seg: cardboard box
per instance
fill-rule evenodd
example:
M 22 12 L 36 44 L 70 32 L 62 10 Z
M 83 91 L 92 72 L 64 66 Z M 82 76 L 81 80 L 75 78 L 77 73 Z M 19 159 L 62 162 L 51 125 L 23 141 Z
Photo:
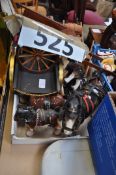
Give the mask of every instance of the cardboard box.
M 11 135 L 11 140 L 12 144 L 34 144 L 51 143 L 57 140 L 62 139 L 67 139 L 68 138 L 57 137 L 56 138 L 53 134 L 53 128 L 47 126 L 43 127 L 43 126 L 38 129 L 40 129 L 40 133 L 39 135 L 39 130 L 37 135 L 32 137 L 27 137 L 26 134 L 26 128 L 24 127 L 18 127 L 17 123 L 18 122 L 14 121 L 14 117 L 16 112 L 18 103 L 19 103 L 19 99 L 17 95 L 15 93 L 14 98 L 13 107 L 12 118 Z M 88 138 L 87 125 L 90 119 L 89 117 L 88 119 L 86 119 L 84 123 L 80 126 L 80 135 L 74 136 L 69 138 L 69 136 L 68 139 L 87 138 Z
M 74 60 L 82 62 L 84 58 L 86 52 L 87 52 L 85 44 L 80 41 L 78 41 L 63 33 L 55 29 L 25 17 L 19 19 L 22 21 L 22 26 L 20 34 L 18 41 L 18 46 L 17 50 L 20 47 L 27 47 L 34 50 L 35 49 L 46 51 L 58 55 L 56 56 L 61 56 L 68 57 Z M 43 92 L 43 89 L 48 90 L 48 78 L 43 77 L 41 78 L 37 76 L 41 76 L 42 73 L 34 72 L 34 71 L 30 69 L 31 70 L 26 71 L 25 67 L 22 66 L 17 60 L 18 60 L 18 56 L 16 55 L 15 67 L 14 78 L 14 97 L 13 110 L 12 129 L 11 133 L 12 137 L 12 143 L 27 144 L 45 143 L 57 140 L 63 138 L 56 138 L 52 135 L 53 129 L 49 128 L 50 129 L 44 127 L 45 132 L 42 131 L 43 126 L 38 128 L 41 130 L 41 134 L 32 138 L 27 137 L 26 134 L 25 127 L 17 127 L 17 123 L 14 120 L 14 118 L 19 100 L 18 95 L 16 95 L 16 92 L 21 93 L 25 95 L 38 95 L 52 94 L 58 92 L 59 92 L 59 87 L 60 85 L 59 80 L 54 83 L 52 83 L 56 81 L 50 81 L 50 80 L 54 79 L 49 78 L 49 83 L 51 85 L 57 84 L 57 88 L 53 87 L 51 92 Z M 50 49 L 51 42 L 56 42 L 54 41 L 58 40 L 58 48 L 52 49 Z M 40 88 L 40 79 L 42 80 L 44 79 L 46 83 L 41 83 L 42 88 L 41 86 Z M 67 47 L 69 52 L 70 50 L 69 56 L 67 56 Z M 52 69 L 51 68 L 48 72 L 46 71 L 47 76 Z M 58 76 L 57 71 L 55 76 L 56 80 Z M 45 39 L 45 44 L 43 44 L 43 39 Z M 34 75 L 31 79 L 32 73 L 33 71 Z M 42 92 L 38 91 L 41 87 Z M 25 87 L 23 89 L 22 87 L 25 83 Z M 24 53 L 25 55 L 25 50 Z

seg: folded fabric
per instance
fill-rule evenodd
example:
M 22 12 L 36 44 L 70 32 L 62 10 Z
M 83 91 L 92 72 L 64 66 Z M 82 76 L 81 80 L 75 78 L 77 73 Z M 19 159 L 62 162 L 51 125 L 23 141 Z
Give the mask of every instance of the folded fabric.
M 74 22 L 74 20 L 76 16 L 76 14 L 74 10 L 72 10 L 68 12 L 67 15 L 68 22 Z
M 96 13 L 98 12 L 94 12 L 89 10 L 85 10 L 84 20 L 84 24 L 97 25 L 104 25 L 104 18 L 102 17 L 98 14 Z
M 102 17 L 98 14 L 96 14 L 98 13 L 90 10 L 85 10 L 84 20 L 84 24 L 97 25 L 104 25 L 104 18 Z M 71 11 L 67 13 L 68 18 L 68 22 L 73 22 L 74 20 L 75 14 L 74 10 Z

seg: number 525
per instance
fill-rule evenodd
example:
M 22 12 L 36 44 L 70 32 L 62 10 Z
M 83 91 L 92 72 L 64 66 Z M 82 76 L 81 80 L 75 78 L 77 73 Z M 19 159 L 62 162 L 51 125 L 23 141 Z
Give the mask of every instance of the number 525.
M 44 46 L 48 43 L 47 42 L 48 39 L 46 35 L 40 33 L 42 32 L 38 31 L 37 34 L 38 37 L 41 37 L 42 41 L 40 42 L 36 40 L 34 40 L 34 44 L 38 46 Z M 55 41 L 48 45 L 48 49 L 49 49 L 56 52 L 61 52 L 61 51 L 58 47 L 57 49 L 57 45 L 61 43 L 62 39 L 56 38 L 56 41 Z M 64 48 L 65 50 L 65 47 L 68 48 L 68 52 L 64 50 L 63 50 L 62 49 L 62 54 L 66 55 L 67 56 L 71 56 L 73 53 L 73 47 L 70 45 L 69 44 L 66 40 L 64 44 Z

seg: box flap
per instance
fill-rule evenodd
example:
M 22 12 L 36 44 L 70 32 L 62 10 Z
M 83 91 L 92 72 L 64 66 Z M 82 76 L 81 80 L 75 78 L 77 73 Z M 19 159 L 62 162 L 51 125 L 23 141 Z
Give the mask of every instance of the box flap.
M 28 18 L 23 16 L 22 21 L 22 27 L 19 38 L 18 44 L 20 47 L 25 46 L 42 50 L 62 56 L 67 57 L 74 60 L 81 62 L 82 62 L 85 57 L 85 53 L 86 55 L 88 53 L 88 49 L 86 45 L 77 38 L 71 36 L 71 37 L 53 28 Z

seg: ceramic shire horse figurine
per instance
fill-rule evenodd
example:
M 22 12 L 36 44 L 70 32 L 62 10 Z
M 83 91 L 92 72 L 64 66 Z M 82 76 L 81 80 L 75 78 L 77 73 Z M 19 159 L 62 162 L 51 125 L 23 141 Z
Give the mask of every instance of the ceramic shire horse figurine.
M 87 117 L 91 115 L 103 98 L 105 94 L 104 90 L 100 87 L 90 84 L 86 87 L 76 91 L 64 100 L 62 96 L 61 95 L 53 96 L 53 98 L 49 99 L 45 99 L 44 97 L 40 97 L 36 98 L 34 96 L 31 100 L 30 106 L 25 105 L 23 104 L 18 106 L 17 109 L 14 120 L 17 121 L 19 125 L 28 125 L 28 129 L 26 135 L 30 137 L 31 136 L 33 136 L 36 131 L 37 127 L 48 125 L 54 128 L 54 134 L 57 136 L 70 136 L 77 135 L 77 134 L 79 127 Z

